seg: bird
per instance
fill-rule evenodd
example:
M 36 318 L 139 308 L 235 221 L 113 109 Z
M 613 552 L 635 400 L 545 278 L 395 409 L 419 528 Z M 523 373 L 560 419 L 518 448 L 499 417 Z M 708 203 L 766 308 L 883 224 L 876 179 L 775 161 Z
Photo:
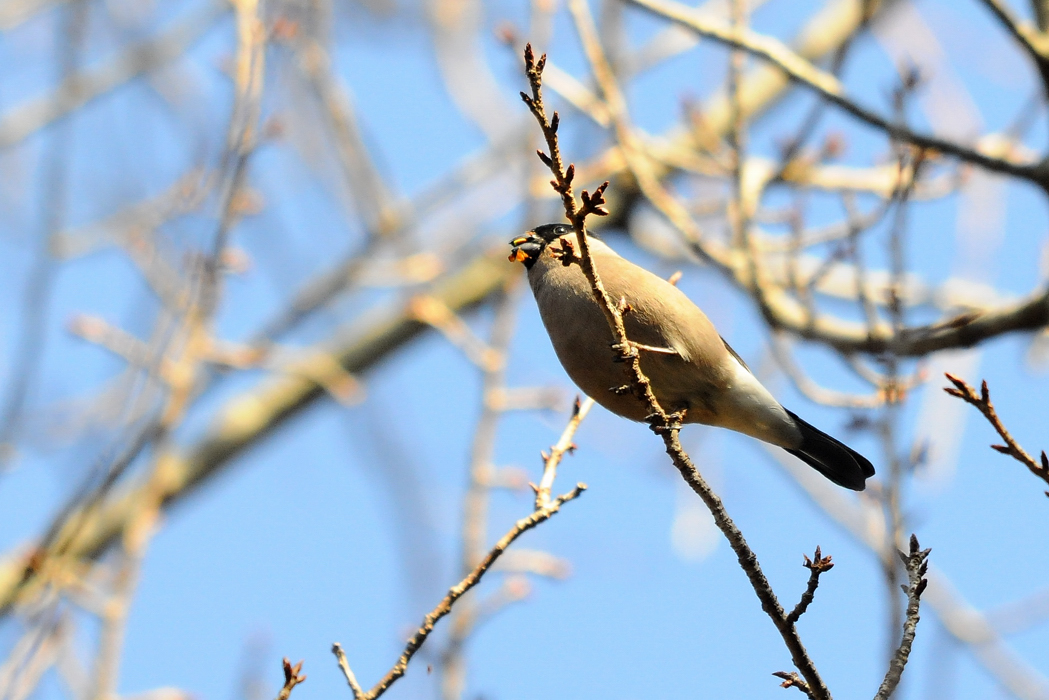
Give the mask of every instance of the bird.
M 857 492 L 865 489 L 865 480 L 875 474 L 874 466 L 864 456 L 785 409 L 753 374 L 742 359 L 720 335 L 703 311 L 673 284 L 622 257 L 599 238 L 585 234 L 593 262 L 610 297 L 619 303 L 627 337 L 639 350 L 641 368 L 664 411 L 683 413 L 682 421 L 726 428 L 782 448 L 803 461 L 834 483 Z M 612 413 L 639 422 L 647 419 L 648 406 L 629 391 L 618 390 L 627 380 L 610 326 L 579 264 L 572 262 L 579 248 L 577 233 L 569 224 L 553 223 L 537 227 L 512 240 L 509 261 L 523 263 L 543 322 L 557 356 L 566 373 L 582 391 Z

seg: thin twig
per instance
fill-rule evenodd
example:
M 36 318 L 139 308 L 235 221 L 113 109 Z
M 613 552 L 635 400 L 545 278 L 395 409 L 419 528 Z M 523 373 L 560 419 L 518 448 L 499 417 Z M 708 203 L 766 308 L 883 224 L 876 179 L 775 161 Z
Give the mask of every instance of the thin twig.
M 335 642 L 332 646 L 332 653 L 336 656 L 338 664 L 344 675 L 354 697 L 359 699 L 365 697 L 366 693 L 361 687 L 349 665 L 344 651 L 339 643 Z
M 1049 484 L 1049 458 L 1044 450 L 1040 453 L 1040 461 L 1037 461 L 1019 445 L 1002 423 L 989 396 L 989 390 L 986 380 L 982 381 L 980 395 L 963 380 L 946 372 L 945 377 L 954 384 L 955 388 L 945 386 L 944 391 L 976 407 L 984 416 L 1005 442 L 1005 445 L 995 444 L 991 445 L 992 449 L 1012 457 L 1023 464 L 1036 476 Z M 1049 497 L 1049 490 L 1045 493 Z
M 562 505 L 578 497 L 587 487 L 579 482 L 574 489 L 555 498 L 546 506 L 517 521 L 514 525 L 495 545 L 473 571 L 452 588 L 435 608 L 426 615 L 422 624 L 407 642 L 405 649 L 398 661 L 376 685 L 365 693 L 355 681 L 352 672 L 347 673 L 349 664 L 343 669 L 355 700 L 373 700 L 381 695 L 406 672 L 409 662 L 429 636 L 437 622 L 451 611 L 455 602 L 476 585 L 498 559 L 518 537 L 550 518 L 559 511 Z M 341 647 L 333 644 L 333 653 L 340 658 Z
M 154 493 L 152 498 L 145 498 L 137 505 L 138 513 L 123 538 L 123 559 L 117 571 L 112 594 L 105 604 L 101 618 L 102 627 L 95 662 L 92 692 L 90 696 L 93 700 L 109 700 L 117 697 L 120 664 L 124 649 L 128 616 L 146 552 L 156 529 L 159 506 Z
M 899 552 L 900 557 L 906 567 L 908 575 L 908 583 L 902 587 L 907 596 L 908 601 L 901 642 L 890 660 L 889 668 L 874 700 L 888 700 L 895 691 L 900 681 L 909 657 L 919 619 L 920 598 L 928 583 L 924 577 L 928 568 L 927 558 L 931 549 L 920 550 L 917 538 L 912 534 L 910 540 L 910 550 L 907 554 Z
M 1010 8 L 1000 0 L 982 0 L 983 3 L 1013 38 L 1032 59 L 1040 73 L 1045 87 L 1049 89 L 1049 36 L 1027 22 L 1017 19 Z
M 544 454 L 544 468 L 542 478 L 536 492 L 535 504 L 537 509 L 546 506 L 550 501 L 552 487 L 557 473 L 557 468 L 565 453 L 572 452 L 575 448 L 573 441 L 574 436 L 579 426 L 594 405 L 594 399 L 588 397 L 581 403 L 577 397 L 573 407 L 572 417 L 556 444 L 552 447 L 549 455 Z
M 303 660 L 294 665 L 292 665 L 287 657 L 283 657 L 282 666 L 285 680 L 283 686 L 277 696 L 276 700 L 287 700 L 295 686 L 305 681 L 307 677 L 305 674 L 299 675 L 303 665 Z
M 811 560 L 805 554 L 803 566 L 811 571 L 806 589 L 797 605 L 787 616 L 787 622 L 796 623 L 812 602 L 819 583 L 819 576 L 834 567 L 830 556 L 821 557 L 821 548 L 817 545 L 814 556 Z
M 49 94 L 29 99 L 0 115 L 0 151 L 17 145 L 36 132 L 83 107 L 87 103 L 124 85 L 140 75 L 157 70 L 179 58 L 228 12 L 228 5 L 223 2 L 209 2 L 155 36 L 123 48 L 115 56 L 109 57 L 91 67 L 69 75 Z
M 15 439 L 20 430 L 26 405 L 38 379 L 47 336 L 47 322 L 58 269 L 51 248 L 51 241 L 60 229 L 68 213 L 69 195 L 69 163 L 74 134 L 70 122 L 59 124 L 48 145 L 42 166 L 42 185 L 47 195 L 40 199 L 40 226 L 22 302 L 20 329 L 14 349 L 8 383 L 0 407 L 0 471 L 6 470 L 8 457 L 13 456 Z M 79 1 L 64 9 L 61 45 L 56 53 L 57 65 L 63 80 L 69 80 L 75 73 L 83 52 L 87 6 L 87 1 Z
M 774 676 L 783 679 L 783 683 L 780 684 L 782 688 L 796 687 L 800 691 L 808 697 L 812 697 L 811 691 L 807 683 L 799 676 L 797 672 L 788 672 L 778 671 L 771 674 Z

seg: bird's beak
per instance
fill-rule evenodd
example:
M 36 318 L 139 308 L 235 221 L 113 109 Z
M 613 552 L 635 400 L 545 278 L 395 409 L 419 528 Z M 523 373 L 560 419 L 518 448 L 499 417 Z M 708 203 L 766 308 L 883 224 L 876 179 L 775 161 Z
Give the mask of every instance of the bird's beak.
M 508 258 L 510 262 L 523 262 L 526 266 L 530 266 L 540 255 L 545 244 L 543 240 L 532 232 L 528 232 L 526 235 L 517 237 L 510 242 L 512 250 Z

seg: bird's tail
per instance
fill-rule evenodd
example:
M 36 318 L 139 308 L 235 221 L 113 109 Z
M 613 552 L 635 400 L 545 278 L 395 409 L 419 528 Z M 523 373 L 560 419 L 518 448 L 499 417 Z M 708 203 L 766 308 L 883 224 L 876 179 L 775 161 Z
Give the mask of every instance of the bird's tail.
M 870 461 L 849 447 L 804 421 L 791 412 L 787 411 L 801 432 L 802 442 L 799 447 L 786 451 L 807 463 L 836 484 L 857 491 L 862 491 L 865 487 L 865 479 L 874 475 L 875 471 Z

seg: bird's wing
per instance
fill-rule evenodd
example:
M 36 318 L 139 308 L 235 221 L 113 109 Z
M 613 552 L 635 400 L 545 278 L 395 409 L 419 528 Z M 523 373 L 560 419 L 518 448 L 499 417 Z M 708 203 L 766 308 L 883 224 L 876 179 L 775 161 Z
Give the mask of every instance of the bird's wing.
M 742 358 L 729 344 L 721 335 L 720 337 L 726 349 L 735 360 L 739 362 L 740 365 L 750 373 L 753 374 L 753 372 Z

